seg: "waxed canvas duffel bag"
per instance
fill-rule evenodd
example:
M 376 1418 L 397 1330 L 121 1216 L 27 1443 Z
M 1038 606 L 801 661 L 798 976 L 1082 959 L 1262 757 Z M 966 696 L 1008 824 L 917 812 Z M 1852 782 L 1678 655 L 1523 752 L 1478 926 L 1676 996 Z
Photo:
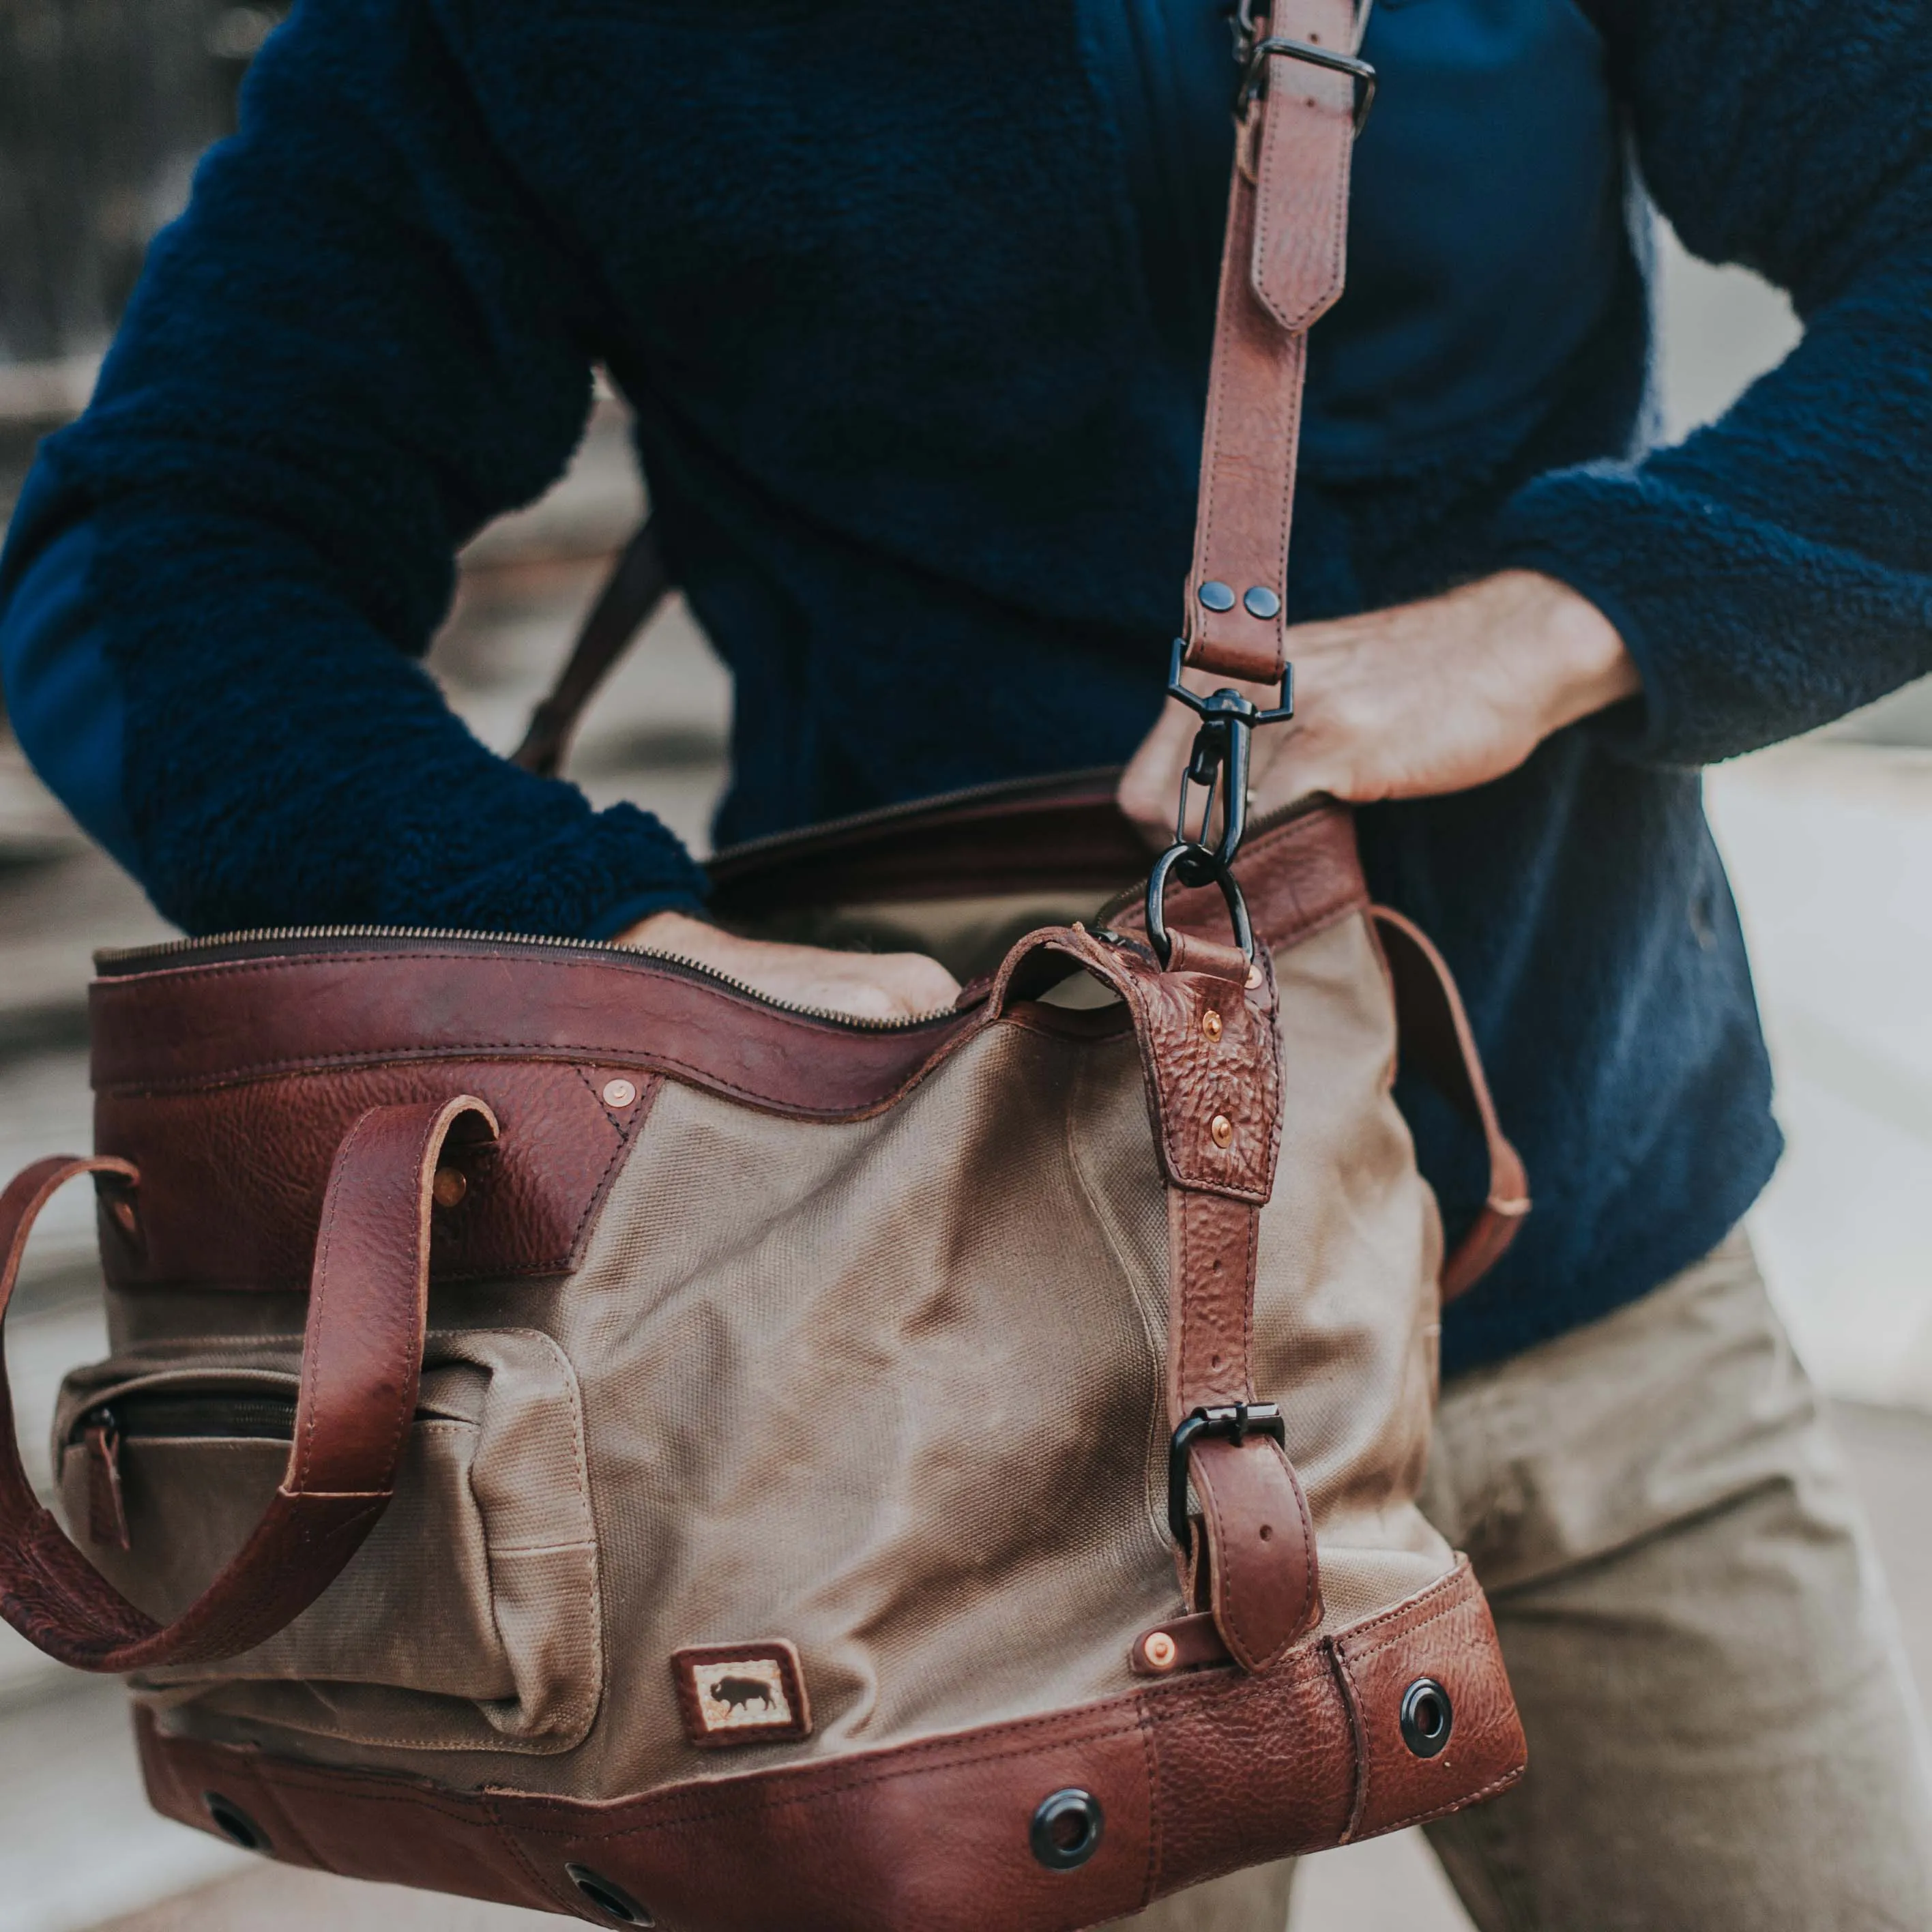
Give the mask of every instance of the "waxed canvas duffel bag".
M 1215 796 L 1154 878 L 1102 776 L 994 789 L 722 854 L 713 870 L 724 916 L 824 938 L 889 928 L 978 973 L 952 1010 L 892 1024 L 789 1008 L 680 960 L 568 939 L 367 928 L 237 934 L 103 958 L 92 996 L 96 1154 L 39 1162 L 0 1195 L 0 1306 L 40 1206 L 67 1179 L 94 1178 L 112 1349 L 64 1385 L 53 1442 L 63 1529 L 0 1430 L 0 1612 L 52 1656 L 130 1678 L 148 1792 L 163 1812 L 296 1864 L 682 1932 L 1072 1931 L 1233 1868 L 1394 1829 L 1499 1791 L 1521 1774 L 1524 1744 L 1482 1593 L 1414 1502 L 1431 1426 L 1438 1306 L 1498 1253 L 1528 1204 L 1446 970 L 1414 927 L 1368 904 L 1346 811 L 1318 799 L 1248 828 L 1241 778 L 1253 704 L 1206 700 L 1197 764 Z M 1281 584 L 1302 332 L 1340 284 L 1339 237 L 1312 217 L 1342 197 L 1359 75 L 1307 59 L 1349 45 L 1347 0 L 1302 0 L 1258 40 L 1224 280 L 1188 652 L 1210 671 L 1280 675 L 1280 602 L 1219 592 Z M 1400 1043 L 1486 1134 L 1491 1199 L 1445 1264 L 1438 1215 L 1390 1090 Z

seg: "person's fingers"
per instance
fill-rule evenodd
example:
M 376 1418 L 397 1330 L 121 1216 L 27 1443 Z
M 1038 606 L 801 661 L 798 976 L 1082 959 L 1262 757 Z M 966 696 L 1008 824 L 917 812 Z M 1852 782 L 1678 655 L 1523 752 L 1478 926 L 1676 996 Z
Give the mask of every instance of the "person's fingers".
M 1197 721 L 1178 701 L 1168 700 L 1156 722 L 1124 772 L 1115 794 L 1120 810 L 1155 845 L 1164 845 L 1172 837 L 1180 778 L 1186 764 Z
M 934 959 L 923 955 L 910 953 L 876 956 L 863 962 L 877 974 L 873 982 L 884 992 L 898 1013 L 910 1016 L 933 1012 L 953 1004 L 960 991 L 959 982 L 949 970 Z
M 870 1019 L 892 1019 L 922 1016 L 944 1010 L 953 1004 L 959 990 L 958 980 L 938 961 L 914 952 L 874 956 L 744 938 L 681 913 L 666 912 L 651 916 L 623 934 L 618 943 L 683 957 L 711 968 L 775 1001 Z

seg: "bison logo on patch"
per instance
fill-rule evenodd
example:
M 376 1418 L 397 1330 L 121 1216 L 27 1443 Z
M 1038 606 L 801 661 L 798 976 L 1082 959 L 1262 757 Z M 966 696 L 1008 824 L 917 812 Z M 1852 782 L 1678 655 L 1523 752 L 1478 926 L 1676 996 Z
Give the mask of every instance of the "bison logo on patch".
M 785 1640 L 774 1640 L 680 1649 L 671 1658 L 686 1737 L 700 1748 L 769 1742 L 810 1736 L 812 1720 L 796 1646 Z
M 747 1709 L 754 1703 L 769 1712 L 772 1708 L 772 1688 L 762 1679 L 732 1676 L 720 1676 L 713 1680 L 705 1694 L 711 1700 L 728 1707 L 734 1714 Z

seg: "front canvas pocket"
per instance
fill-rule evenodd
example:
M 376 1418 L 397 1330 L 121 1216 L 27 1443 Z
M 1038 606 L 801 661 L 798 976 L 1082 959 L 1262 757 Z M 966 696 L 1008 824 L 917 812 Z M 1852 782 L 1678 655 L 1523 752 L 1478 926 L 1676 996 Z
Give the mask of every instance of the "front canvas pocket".
M 561 1349 L 539 1331 L 507 1329 L 433 1332 L 394 1499 L 361 1550 L 320 1598 L 274 1638 L 232 1660 L 152 1670 L 134 1680 L 138 1690 L 170 1705 L 185 1702 L 252 1723 L 392 1748 L 566 1750 L 582 1742 L 597 1711 L 604 1672 L 598 1570 L 577 1379 Z M 296 1412 L 299 1344 L 224 1339 L 157 1344 L 75 1372 L 62 1389 L 54 1439 L 62 1501 L 73 1532 L 108 1580 L 152 1616 L 166 1619 L 190 1603 L 243 1544 L 283 1475 Z

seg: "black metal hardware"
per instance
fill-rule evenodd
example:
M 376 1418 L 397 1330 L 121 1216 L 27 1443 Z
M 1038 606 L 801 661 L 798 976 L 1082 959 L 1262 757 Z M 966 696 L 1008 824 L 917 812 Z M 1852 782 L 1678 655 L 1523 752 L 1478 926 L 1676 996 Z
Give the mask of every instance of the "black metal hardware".
M 1171 875 L 1187 886 L 1217 885 L 1227 906 L 1237 943 L 1250 962 L 1255 954 L 1247 910 L 1231 868 L 1245 834 L 1251 737 L 1254 728 L 1285 721 L 1292 717 L 1292 667 L 1284 668 L 1279 704 L 1265 710 L 1229 686 L 1200 697 L 1180 681 L 1185 642 L 1177 638 L 1173 646 L 1167 694 L 1191 709 L 1202 721 L 1181 783 L 1174 843 L 1162 856 L 1149 876 L 1145 915 L 1150 942 L 1164 968 L 1173 950 L 1164 916 L 1165 894 Z M 1198 832 L 1190 833 L 1188 824 L 1190 791 L 1198 786 L 1204 790 Z M 1221 822 L 1218 838 L 1210 845 L 1217 804 Z
M 1372 107 L 1378 86 L 1377 70 L 1371 64 L 1357 57 L 1336 53 L 1307 44 L 1279 37 L 1269 37 L 1256 41 L 1248 56 L 1235 98 L 1234 112 L 1237 121 L 1244 120 L 1253 100 L 1267 92 L 1270 57 L 1280 55 L 1351 76 L 1355 83 L 1352 117 L 1353 132 L 1359 137 Z
M 1453 1706 L 1448 1691 L 1438 1681 L 1425 1676 L 1411 1684 L 1403 1694 L 1400 1709 L 1400 1726 L 1406 1745 L 1416 1757 L 1426 1759 L 1438 1754 L 1448 1742 L 1454 1722 Z
M 1237 122 L 1244 121 L 1253 100 L 1267 92 L 1269 58 L 1276 53 L 1350 76 L 1354 80 L 1354 133 L 1359 136 L 1373 104 L 1378 86 L 1378 74 L 1372 64 L 1358 58 L 1288 38 L 1264 35 L 1264 12 L 1257 19 L 1257 0 L 1240 0 L 1230 14 L 1234 59 L 1243 71 L 1233 108 Z
M 1188 1501 L 1189 1459 L 1193 1444 L 1204 1438 L 1225 1439 L 1240 1445 L 1251 1436 L 1264 1436 L 1286 1448 L 1286 1423 L 1277 1404 L 1257 1402 L 1197 1408 L 1174 1430 L 1169 1447 L 1168 1486 L 1168 1520 L 1171 1534 L 1178 1547 L 1185 1552 L 1190 1542 Z
M 211 1790 L 202 1792 L 202 1803 L 211 1820 L 226 1838 L 244 1850 L 266 1854 L 272 1850 L 269 1838 L 244 1810 L 218 1792 Z
M 657 1924 L 652 1915 L 620 1886 L 587 1866 L 571 1862 L 565 1866 L 566 1874 L 580 1893 L 602 1914 L 622 1924 L 650 1928 Z
M 1030 1841 L 1034 1856 L 1040 1864 L 1050 1870 L 1066 1871 L 1076 1869 L 1090 1859 L 1100 1845 L 1104 1829 L 1104 1813 L 1098 1800 L 1090 1792 L 1078 1788 L 1066 1788 L 1049 1795 L 1036 1807 L 1030 1827 Z

